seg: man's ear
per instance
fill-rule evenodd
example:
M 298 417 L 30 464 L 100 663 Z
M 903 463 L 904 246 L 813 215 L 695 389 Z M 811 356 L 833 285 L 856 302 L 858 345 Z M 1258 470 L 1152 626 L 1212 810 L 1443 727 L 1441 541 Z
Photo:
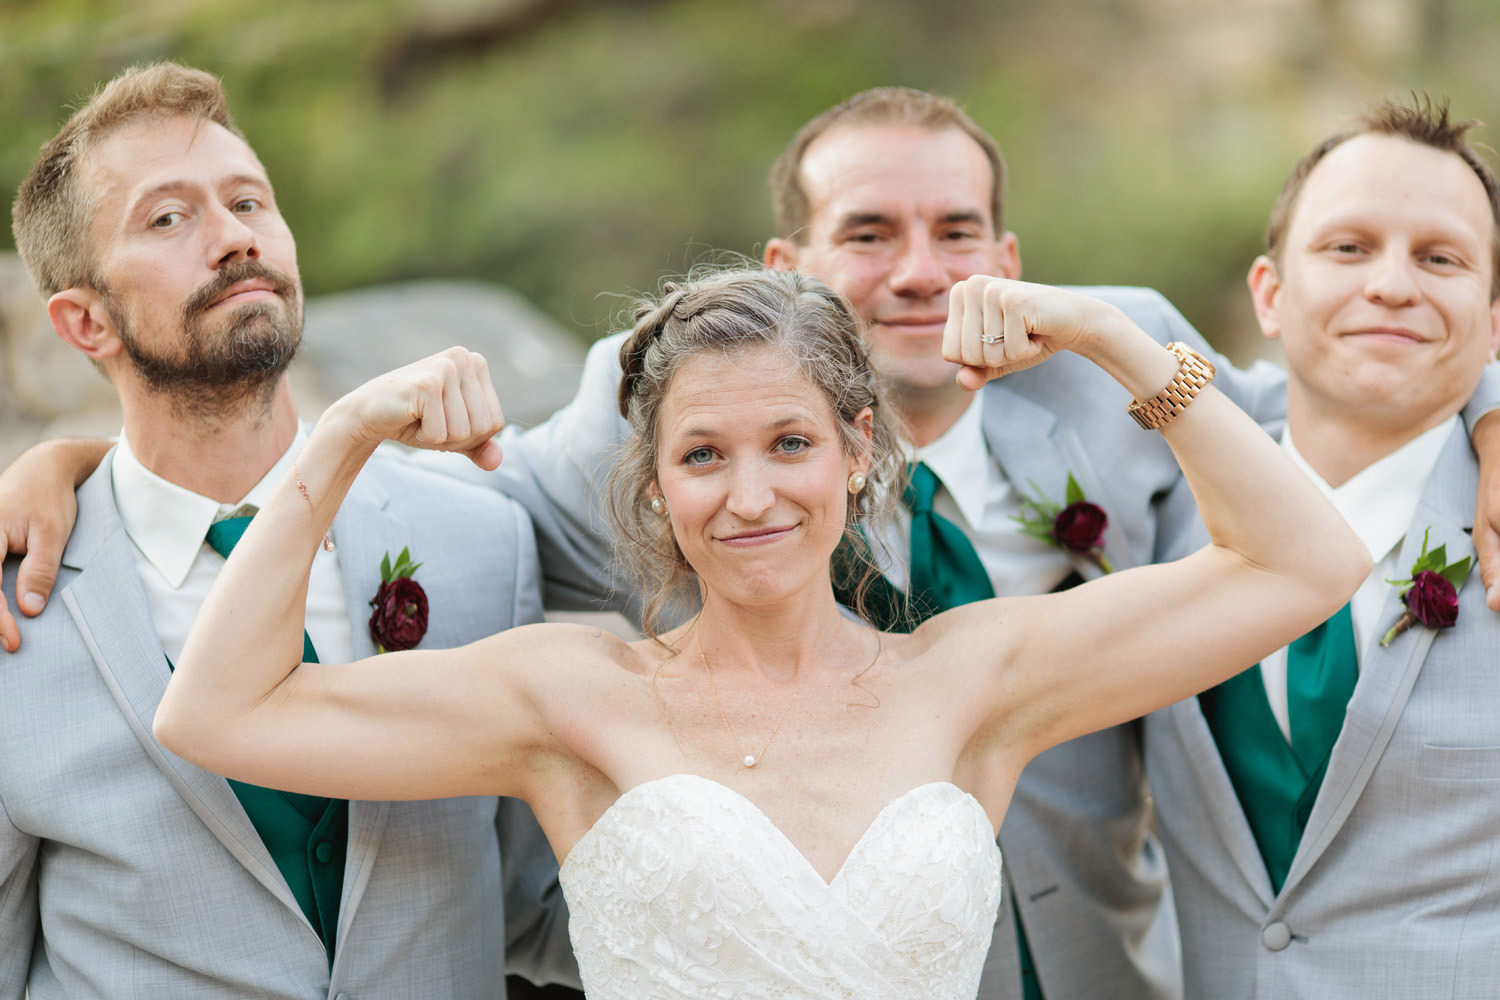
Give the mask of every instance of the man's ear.
M 1267 339 L 1279 339 L 1281 331 L 1278 308 L 1280 281 L 1275 264 L 1267 255 L 1260 255 L 1253 262 L 1247 277 L 1247 282 L 1261 332 Z
M 92 289 L 74 287 L 56 293 L 47 301 L 47 313 L 54 329 L 60 338 L 96 363 L 102 362 L 119 354 L 122 346 L 118 333 L 100 295 Z
M 764 266 L 767 270 L 786 271 L 793 271 L 797 269 L 797 256 L 798 246 L 791 240 L 782 237 L 773 238 L 767 242 L 763 260 Z
M 1006 231 L 997 238 L 994 251 L 993 276 L 1015 280 L 1020 280 L 1022 272 L 1018 238 L 1012 231 Z

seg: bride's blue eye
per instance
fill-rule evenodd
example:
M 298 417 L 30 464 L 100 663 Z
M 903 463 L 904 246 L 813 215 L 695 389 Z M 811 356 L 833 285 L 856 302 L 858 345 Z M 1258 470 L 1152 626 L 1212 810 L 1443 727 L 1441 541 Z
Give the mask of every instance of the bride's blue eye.
M 712 460 L 714 456 L 712 449 L 705 447 L 700 447 L 692 450 L 685 455 L 683 460 L 686 464 L 693 465 L 701 465 L 706 464 Z
M 795 436 L 790 436 L 780 439 L 776 444 L 776 450 L 784 454 L 797 454 L 809 448 L 811 444 L 806 438 Z

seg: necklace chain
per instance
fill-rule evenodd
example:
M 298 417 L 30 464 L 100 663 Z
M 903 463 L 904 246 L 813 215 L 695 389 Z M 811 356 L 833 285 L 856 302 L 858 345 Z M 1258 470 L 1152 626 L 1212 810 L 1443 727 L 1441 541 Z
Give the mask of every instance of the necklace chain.
M 805 668 L 792 695 L 777 721 L 759 754 L 748 754 L 743 756 L 741 761 L 746 768 L 754 768 L 765 755 L 798 698 L 810 670 Z M 739 753 L 739 742 L 725 712 L 706 656 L 706 652 L 700 642 L 699 651 L 701 661 L 708 678 L 716 706 L 737 754 Z

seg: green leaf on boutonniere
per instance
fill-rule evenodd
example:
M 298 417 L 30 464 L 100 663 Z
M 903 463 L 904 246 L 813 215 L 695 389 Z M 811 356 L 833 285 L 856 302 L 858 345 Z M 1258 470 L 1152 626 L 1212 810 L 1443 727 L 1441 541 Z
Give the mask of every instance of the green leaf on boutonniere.
M 388 583 L 396 579 L 411 577 L 423 563 L 412 563 L 408 547 L 403 549 L 392 566 L 389 560 L 389 553 L 383 559 L 381 569 L 382 581 Z
M 1085 496 L 1083 491 L 1073 474 L 1069 472 L 1067 480 L 1065 495 L 1067 505 L 1085 502 Z

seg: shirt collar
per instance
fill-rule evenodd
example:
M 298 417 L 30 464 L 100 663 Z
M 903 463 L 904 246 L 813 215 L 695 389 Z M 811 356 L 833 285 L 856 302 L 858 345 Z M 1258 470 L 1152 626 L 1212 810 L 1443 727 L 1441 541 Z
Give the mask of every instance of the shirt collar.
M 133 543 L 174 589 L 181 587 L 199 553 L 210 525 L 247 503 L 259 507 L 268 502 L 275 488 L 290 470 L 294 458 L 306 440 L 306 430 L 300 424 L 293 442 L 266 474 L 237 504 L 223 504 L 166 480 L 146 468 L 134 454 L 122 429 L 111 466 L 113 494 L 124 530 Z
M 1365 468 L 1339 487 L 1331 487 L 1306 461 L 1296 449 L 1289 426 L 1284 429 L 1281 441 L 1282 448 L 1332 503 L 1367 547 L 1373 560 L 1378 563 L 1400 544 L 1410 524 L 1423 491 L 1444 445 L 1459 423 L 1455 415 Z
M 990 461 L 976 461 L 976 456 L 988 456 L 988 451 L 983 432 L 982 411 L 985 393 L 978 392 L 954 424 L 938 438 L 913 453 L 912 460 L 926 463 L 949 493 L 969 525 L 978 525 L 982 522 L 989 488 Z

